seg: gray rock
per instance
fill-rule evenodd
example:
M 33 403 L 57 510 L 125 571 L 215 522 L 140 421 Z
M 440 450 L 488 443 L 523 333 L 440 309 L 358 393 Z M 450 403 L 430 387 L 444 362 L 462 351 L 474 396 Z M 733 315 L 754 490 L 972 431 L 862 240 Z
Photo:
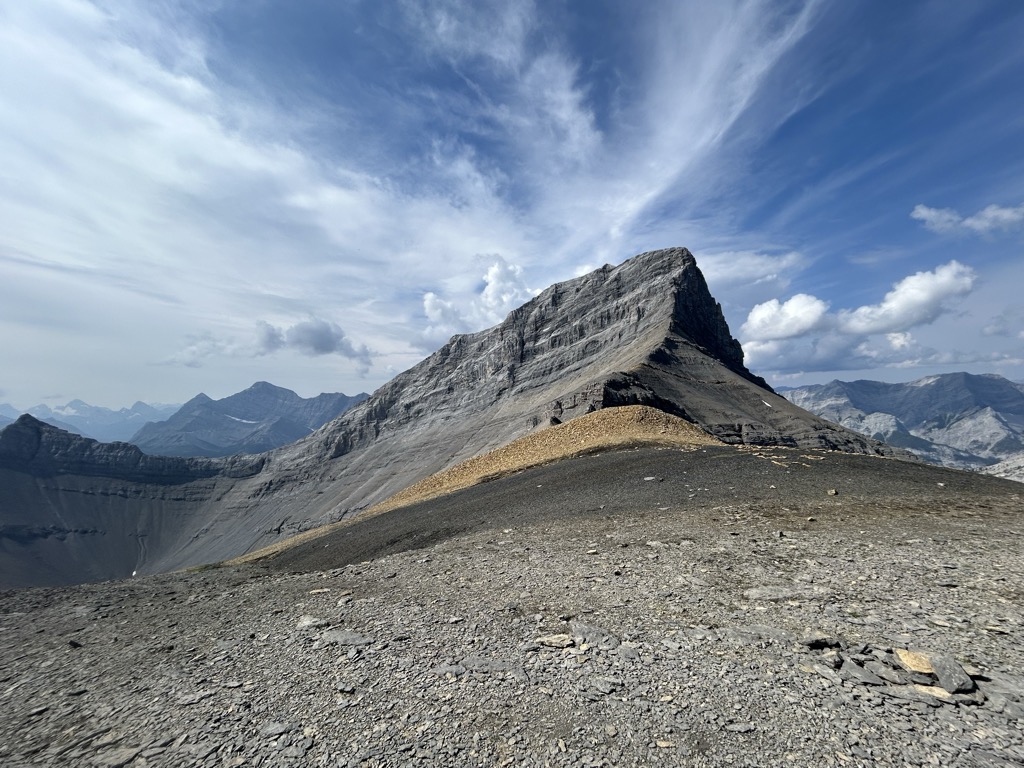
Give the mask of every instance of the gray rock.
M 465 666 L 457 664 L 440 665 L 431 669 L 431 673 L 436 675 L 443 676 L 450 675 L 454 677 L 458 677 L 466 674 L 467 670 Z
M 320 637 L 323 644 L 330 645 L 351 646 L 356 647 L 372 645 L 373 640 L 363 635 L 352 631 L 339 629 L 325 631 Z
M 476 656 L 469 656 L 462 660 L 461 664 L 465 669 L 469 671 L 487 674 L 502 674 L 507 673 L 516 678 L 522 680 L 526 680 L 527 676 L 523 668 L 519 665 L 506 661 Z
M 297 730 L 298 726 L 294 723 L 288 723 L 275 721 L 267 724 L 260 730 L 260 736 L 264 738 L 274 738 Z
M 329 625 L 330 621 L 324 618 L 316 617 L 308 615 L 303 615 L 298 619 L 296 626 L 297 629 L 312 629 L 321 628 Z
M 723 730 L 736 733 L 748 733 L 756 730 L 756 725 L 752 723 L 733 723 L 725 726 Z
M 604 695 L 608 695 L 623 688 L 624 684 L 623 680 L 615 677 L 599 676 L 591 677 L 588 683 L 589 689 Z
M 871 671 L 852 661 L 847 661 L 842 664 L 838 671 L 839 677 L 843 680 L 865 685 L 877 686 L 885 684 L 885 681 Z
M 136 747 L 123 747 L 111 751 L 100 754 L 96 759 L 97 764 L 103 768 L 123 768 L 133 762 L 142 750 Z
M 950 693 L 968 693 L 975 689 L 974 681 L 951 656 L 935 654 L 929 656 L 934 672 L 941 687 Z
M 748 600 L 759 601 L 777 601 L 788 600 L 803 594 L 800 590 L 790 587 L 778 585 L 769 585 L 759 587 L 749 588 L 743 592 L 743 597 Z
M 569 626 L 572 636 L 578 639 L 580 644 L 584 644 L 596 647 L 602 650 L 613 650 L 619 647 L 620 641 L 616 636 L 604 628 L 578 621 L 572 621 Z

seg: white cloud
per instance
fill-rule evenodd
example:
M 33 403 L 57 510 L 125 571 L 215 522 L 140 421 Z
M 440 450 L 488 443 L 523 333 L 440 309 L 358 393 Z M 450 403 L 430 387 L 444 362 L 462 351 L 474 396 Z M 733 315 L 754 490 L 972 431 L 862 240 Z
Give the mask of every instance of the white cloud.
M 757 305 L 752 308 L 741 330 L 742 337 L 764 341 L 783 339 L 805 335 L 810 332 L 820 329 L 827 316 L 828 304 L 818 298 L 805 294 L 797 294 L 781 304 L 776 298 Z
M 922 222 L 926 228 L 939 233 L 945 233 L 955 231 L 963 221 L 962 217 L 955 211 L 951 209 L 937 209 L 928 207 L 922 204 L 918 204 L 911 213 L 911 218 Z
M 899 281 L 885 296 L 881 304 L 863 306 L 853 310 L 845 310 L 838 313 L 839 326 L 843 332 L 854 334 L 871 334 L 900 332 L 916 326 L 932 322 L 946 310 L 948 300 L 965 295 L 972 290 L 976 277 L 974 271 L 954 260 L 929 272 L 918 272 Z
M 952 300 L 961 298 L 972 291 L 976 279 L 974 271 L 954 260 L 933 270 L 915 273 L 897 282 L 880 303 L 829 313 L 826 302 L 806 294 L 797 294 L 784 302 L 774 299 L 754 306 L 741 329 L 741 338 L 748 366 L 754 369 L 783 370 L 854 370 L 880 366 L 907 366 L 939 361 L 941 353 L 919 344 L 909 330 L 930 324 L 950 310 Z
M 481 329 L 501 322 L 509 312 L 532 298 L 538 292 L 528 288 L 524 281 L 522 268 L 518 265 L 508 263 L 501 255 L 494 254 L 481 258 L 491 262 L 482 278 L 482 288 L 468 292 L 455 300 L 443 298 L 433 291 L 423 294 L 423 312 L 428 322 L 420 336 L 422 344 L 429 347 L 446 340 L 452 335 Z
M 751 306 L 788 292 L 792 280 L 804 267 L 807 261 L 801 253 L 794 251 L 774 254 L 752 251 L 717 251 L 696 253 L 698 265 L 705 277 L 712 295 L 720 301 L 727 316 L 731 318 L 734 313 L 745 316 Z
M 493 264 L 489 267 L 483 278 L 485 285 L 482 291 L 477 305 L 483 317 L 493 323 L 500 322 L 508 312 L 530 299 L 536 292 L 527 288 L 524 281 L 522 268 L 518 265 L 507 263 L 500 255 L 495 255 Z
M 977 213 L 963 220 L 963 226 L 980 234 L 985 234 L 998 229 L 1007 230 L 1021 226 L 1024 222 L 1024 204 L 1013 208 L 1002 207 L 994 204 L 988 206 Z
M 416 0 L 403 3 L 403 10 L 409 23 L 432 49 L 458 63 L 474 59 L 490 61 L 499 68 L 514 71 L 519 70 L 525 56 L 526 39 L 534 22 L 535 10 L 532 1 L 508 0 L 504 2 L 475 2 L 467 4 L 453 0 Z
M 991 204 L 971 216 L 964 217 L 952 209 L 934 209 L 919 203 L 911 213 L 911 217 L 923 223 L 926 228 L 941 234 L 967 231 L 975 234 L 986 235 L 999 230 L 1006 231 L 1024 226 L 1024 204 L 1016 207 L 1007 207 Z
M 908 332 L 901 332 L 899 333 L 892 333 L 886 334 L 886 338 L 893 350 L 905 350 L 910 348 L 914 343 L 913 336 Z

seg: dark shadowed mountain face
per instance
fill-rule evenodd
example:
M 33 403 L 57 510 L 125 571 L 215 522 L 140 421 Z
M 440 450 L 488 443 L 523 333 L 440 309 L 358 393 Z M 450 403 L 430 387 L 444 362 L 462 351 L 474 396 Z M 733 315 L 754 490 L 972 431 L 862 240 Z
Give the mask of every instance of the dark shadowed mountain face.
M 146 424 L 129 441 L 151 455 L 216 457 L 245 453 L 260 453 L 299 440 L 369 396 L 365 392 L 352 396 L 339 393 L 327 393 L 311 398 L 302 398 L 293 391 L 264 382 L 258 382 L 244 391 L 219 400 L 212 400 L 203 393 L 192 399 L 164 422 Z
M 952 373 L 927 377 L 907 383 L 894 384 L 863 380 L 851 382 L 833 381 L 827 384 L 796 388 L 786 392 L 785 396 L 799 406 L 846 427 L 911 451 L 926 460 L 943 465 L 962 468 L 986 467 L 1024 452 L 1024 392 L 1019 385 L 997 375 L 974 375 L 966 373 Z
M 898 454 L 892 448 L 814 416 L 779 396 L 743 366 L 743 356 L 689 251 L 677 248 L 644 253 L 616 267 L 606 266 L 580 278 L 550 287 L 495 327 L 479 333 L 453 337 L 444 347 L 376 391 L 367 399 L 300 441 L 239 463 L 223 459 L 165 459 L 72 439 L 35 421 L 20 421 L 0 434 L 0 542 L 7 583 L 51 583 L 159 572 L 235 556 L 312 527 L 348 517 L 429 475 L 553 423 L 607 407 L 644 404 L 678 415 L 728 443 L 826 448 L 881 455 Z M 104 541 L 103 559 L 75 575 L 63 554 L 71 550 L 87 561 L 91 542 Z

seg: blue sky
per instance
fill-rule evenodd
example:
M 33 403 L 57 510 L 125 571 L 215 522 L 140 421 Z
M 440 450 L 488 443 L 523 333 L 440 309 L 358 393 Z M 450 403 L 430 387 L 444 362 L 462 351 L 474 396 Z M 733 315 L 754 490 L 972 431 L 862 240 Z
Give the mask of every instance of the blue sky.
M 184 401 L 200 391 L 221 398 L 263 378 L 308 396 L 324 391 L 370 391 L 457 333 L 487 328 L 543 287 L 652 248 L 681 245 L 692 249 L 753 369 L 778 386 L 856 377 L 903 381 L 943 371 L 993 372 L 1024 380 L 1024 4 L 1016 0 L 693 2 L 350 2 L 35 0 L 0 5 L 0 401 L 21 407 L 80 398 L 97 405 Z

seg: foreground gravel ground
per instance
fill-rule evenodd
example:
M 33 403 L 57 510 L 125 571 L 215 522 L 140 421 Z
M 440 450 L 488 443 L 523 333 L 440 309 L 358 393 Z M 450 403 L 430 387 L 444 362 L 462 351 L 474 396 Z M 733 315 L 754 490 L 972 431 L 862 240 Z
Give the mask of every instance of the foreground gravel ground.
M 885 460 L 793 451 L 753 452 L 724 448 L 686 453 L 651 449 L 568 461 L 529 471 L 410 511 L 422 536 L 412 536 L 393 520 L 269 563 L 62 589 L 27 590 L 0 594 L 0 766 L 354 766 L 363 765 L 1024 766 L 1024 504 L 1017 484 Z M 370 551 L 376 559 L 308 573 L 291 571 L 339 563 Z

